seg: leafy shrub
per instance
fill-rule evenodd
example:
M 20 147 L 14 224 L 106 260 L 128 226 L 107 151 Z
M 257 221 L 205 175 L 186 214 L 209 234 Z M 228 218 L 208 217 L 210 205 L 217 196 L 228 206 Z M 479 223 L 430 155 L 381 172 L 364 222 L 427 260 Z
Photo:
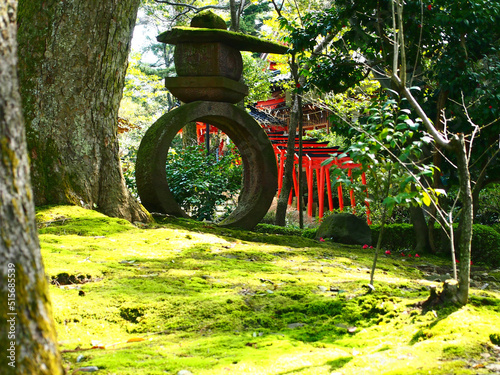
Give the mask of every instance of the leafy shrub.
M 471 253 L 473 263 L 481 263 L 496 267 L 500 265 L 500 233 L 491 227 L 479 224 L 473 224 L 473 235 L 471 244 L 472 248 Z M 413 249 L 416 239 L 412 225 L 406 224 L 386 224 L 384 231 L 384 237 L 382 241 L 382 246 L 392 250 Z M 371 226 L 372 234 L 372 241 L 376 244 L 380 230 L 380 225 Z M 440 249 L 446 249 L 448 244 L 442 243 L 437 235 L 437 241 L 436 246 Z M 456 232 L 459 224 L 454 224 L 454 228 Z
M 254 229 L 254 231 L 260 233 L 279 234 L 284 235 L 301 236 L 302 234 L 302 230 L 297 228 L 288 227 L 284 227 L 270 224 L 262 224 L 262 223 L 257 225 Z
M 318 228 L 311 228 L 301 229 L 293 227 L 285 227 L 269 224 L 259 223 L 254 229 L 255 232 L 262 233 L 276 234 L 296 236 L 301 236 L 307 238 L 314 239 Z
M 412 249 L 416 243 L 416 239 L 414 231 L 413 226 L 409 224 L 404 223 L 402 224 L 386 224 L 384 228 L 383 240 L 382 241 L 382 246 L 391 250 Z M 380 231 L 380 225 L 371 225 L 372 237 L 372 243 L 376 245 Z
M 313 239 L 316 237 L 317 229 L 318 228 L 307 228 L 302 231 L 302 237 L 309 238 L 309 239 Z
M 500 265 L 500 234 L 488 226 L 479 224 L 473 224 L 472 251 L 472 261 L 487 264 L 491 266 L 496 267 Z
M 207 220 L 214 221 L 228 215 L 237 204 L 236 199 L 241 188 L 242 172 L 243 165 L 239 162 L 239 154 L 232 150 L 219 157 L 213 154 L 208 155 L 202 146 L 193 146 L 183 149 L 179 152 L 171 152 L 168 157 L 166 170 L 169 187 L 177 202 L 191 217 L 197 220 Z M 221 209 L 225 212 L 220 213 Z
M 500 333 L 496 333 L 494 334 L 490 334 L 489 337 L 491 342 L 495 345 L 500 345 Z
M 478 208 L 476 216 L 474 219 L 475 222 L 482 224 L 492 224 L 499 223 L 500 219 L 500 184 L 493 184 L 481 190 L 479 197 Z

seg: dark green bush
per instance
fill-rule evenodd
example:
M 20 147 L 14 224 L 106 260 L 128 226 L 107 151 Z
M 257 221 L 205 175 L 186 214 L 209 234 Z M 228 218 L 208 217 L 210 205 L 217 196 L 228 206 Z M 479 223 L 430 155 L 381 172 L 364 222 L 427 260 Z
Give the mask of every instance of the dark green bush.
M 472 258 L 473 262 L 482 263 L 495 267 L 500 266 L 500 234 L 492 228 L 488 226 L 479 224 L 475 224 L 473 227 L 472 250 Z
M 404 223 L 402 224 L 386 224 L 384 230 L 382 245 L 382 247 L 393 250 L 413 249 L 416 242 L 415 232 L 414 234 L 413 225 Z M 370 227 L 372 231 L 372 244 L 376 245 L 378 238 L 380 231 L 380 225 L 372 225 Z
M 197 220 L 216 220 L 218 211 L 222 208 L 226 209 L 226 213 L 222 217 L 226 216 L 236 207 L 236 198 L 241 188 L 242 164 L 237 162 L 239 154 L 235 152 L 229 152 L 225 155 L 218 158 L 213 154 L 207 155 L 203 147 L 195 146 L 183 149 L 176 153 L 170 153 L 167 160 L 167 180 L 171 191 L 179 205 L 193 218 Z
M 472 262 L 479 263 L 495 267 L 500 266 L 500 233 L 488 226 L 477 224 L 473 224 L 472 251 Z M 412 225 L 406 224 L 386 224 L 382 242 L 382 247 L 386 249 L 395 250 L 412 250 L 416 242 L 416 238 Z M 443 242 L 442 236 L 436 236 L 436 247 L 445 254 L 448 252 L 449 244 Z M 376 244 L 380 230 L 379 225 L 371 225 L 372 233 L 372 242 Z M 459 224 L 454 224 L 454 228 L 456 232 Z
M 318 228 L 307 228 L 302 231 L 302 237 L 309 238 L 309 239 L 313 239 L 316 237 L 317 229 Z
M 254 229 L 255 232 L 262 233 L 277 234 L 286 235 L 301 236 L 302 234 L 302 230 L 298 228 L 285 227 L 269 224 L 262 224 L 262 223 L 257 225 Z
M 314 239 L 318 228 L 310 228 L 302 229 L 291 227 L 286 227 L 278 226 L 270 224 L 266 224 L 260 223 L 254 229 L 255 232 L 262 233 L 276 234 L 296 236 L 301 236 L 307 238 Z

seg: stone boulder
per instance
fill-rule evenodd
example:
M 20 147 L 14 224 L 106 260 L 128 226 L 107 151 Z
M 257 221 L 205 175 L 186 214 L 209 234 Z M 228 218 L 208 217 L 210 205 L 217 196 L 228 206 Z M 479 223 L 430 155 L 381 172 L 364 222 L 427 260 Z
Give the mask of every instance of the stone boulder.
M 316 235 L 316 239 L 322 238 L 327 239 L 331 239 L 335 242 L 346 244 L 366 245 L 371 245 L 372 240 L 371 235 L 371 231 L 365 219 L 360 218 L 352 214 L 344 214 L 333 214 L 325 218 L 319 228 Z

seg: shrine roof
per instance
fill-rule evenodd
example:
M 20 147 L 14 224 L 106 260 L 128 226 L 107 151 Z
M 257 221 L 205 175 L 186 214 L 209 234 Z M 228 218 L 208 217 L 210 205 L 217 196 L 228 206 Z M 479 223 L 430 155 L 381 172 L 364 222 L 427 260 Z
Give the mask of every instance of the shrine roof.
M 274 42 L 261 39 L 253 36 L 220 29 L 199 28 L 189 27 L 175 27 L 157 36 L 157 41 L 168 44 L 195 43 L 223 43 L 241 51 L 247 51 L 264 53 L 285 54 L 289 51 L 287 47 Z

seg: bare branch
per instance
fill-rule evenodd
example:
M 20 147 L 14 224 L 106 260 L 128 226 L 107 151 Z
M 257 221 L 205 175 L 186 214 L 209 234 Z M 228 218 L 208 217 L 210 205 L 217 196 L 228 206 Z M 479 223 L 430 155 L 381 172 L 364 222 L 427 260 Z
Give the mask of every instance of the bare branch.
M 197 13 L 207 9 L 214 9 L 225 10 L 229 9 L 229 6 L 208 5 L 199 7 L 190 4 L 173 2 L 168 0 L 154 0 L 155 2 L 170 5 L 176 7 L 184 7 L 194 11 Z
M 272 0 L 272 3 L 274 7 L 276 12 L 278 15 L 278 17 L 282 17 L 282 15 L 281 11 L 284 5 L 284 1 L 282 2 L 280 7 L 279 8 L 275 0 Z
M 420 31 L 419 38 L 415 60 L 414 69 L 413 67 L 413 72 L 417 71 L 418 62 L 420 53 L 421 53 L 422 39 L 424 24 L 424 16 L 423 18 L 424 10 L 424 6 L 423 1 L 420 2 L 421 8 Z M 410 81 L 410 87 L 413 86 L 413 79 L 415 78 L 415 74 L 412 74 L 412 77 Z
M 403 94 L 415 110 L 422 121 L 427 130 L 435 140 L 438 145 L 442 147 L 447 149 L 451 149 L 450 141 L 442 134 L 436 129 L 431 121 L 428 117 L 425 112 L 406 86 L 400 79 L 397 75 L 393 74 L 391 78 L 398 88 Z

